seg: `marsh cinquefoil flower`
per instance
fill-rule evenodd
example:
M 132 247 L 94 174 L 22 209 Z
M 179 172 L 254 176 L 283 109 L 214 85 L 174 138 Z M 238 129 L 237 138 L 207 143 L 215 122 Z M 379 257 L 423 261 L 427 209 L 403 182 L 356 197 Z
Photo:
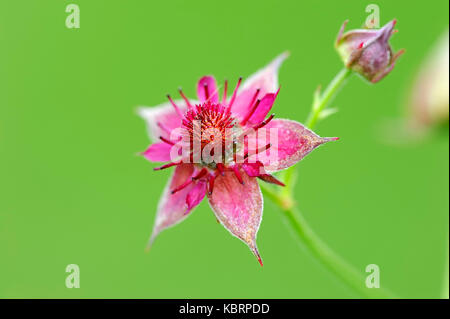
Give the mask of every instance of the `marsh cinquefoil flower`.
M 368 29 L 358 29 L 349 31 L 344 34 L 344 31 L 347 21 L 342 25 L 336 40 L 335 46 L 346 67 L 357 72 L 374 84 L 384 78 L 387 74 L 391 72 L 395 65 L 396 59 L 405 52 L 402 50 L 394 54 L 389 44 L 389 40 L 394 31 L 396 20 L 392 20 L 380 29 L 376 30 Z
M 282 54 L 243 83 L 239 80 L 231 96 L 227 96 L 228 85 L 225 81 L 222 97 L 220 97 L 215 79 L 211 76 L 205 76 L 200 79 L 197 86 L 198 101 L 189 100 L 180 89 L 181 99 L 175 101 L 168 95 L 169 102 L 154 108 L 140 108 L 140 115 L 146 120 L 151 137 L 155 142 L 142 155 L 151 162 L 169 162 L 155 170 L 176 167 L 161 197 L 150 244 L 161 231 L 183 220 L 201 201 L 207 195 L 209 203 L 218 221 L 235 236 L 244 241 L 262 264 L 256 243 L 257 232 L 261 221 L 263 208 L 263 199 L 257 179 L 267 182 L 284 186 L 271 173 L 290 167 L 320 145 L 337 138 L 322 138 L 295 121 L 274 118 L 273 114 L 267 117 L 278 94 L 278 69 L 288 54 Z

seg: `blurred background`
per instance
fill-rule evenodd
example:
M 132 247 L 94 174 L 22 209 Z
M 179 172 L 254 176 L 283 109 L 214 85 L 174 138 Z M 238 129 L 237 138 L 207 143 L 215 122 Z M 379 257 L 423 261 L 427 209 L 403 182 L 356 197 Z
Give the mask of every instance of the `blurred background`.
M 166 93 L 176 94 L 180 85 L 190 97 L 194 95 L 197 80 L 204 74 L 214 74 L 219 81 L 250 75 L 284 50 L 290 50 L 291 55 L 280 70 L 281 91 L 274 106 L 277 117 L 304 121 L 309 111 L 313 92 L 318 84 L 326 85 L 343 66 L 332 45 L 342 22 L 349 18 L 348 29 L 361 27 L 369 14 L 364 9 L 373 2 L 380 7 L 381 25 L 396 17 L 398 31 L 391 41 L 395 51 L 403 47 L 408 52 L 399 59 L 394 71 L 378 84 L 371 85 L 354 75 L 331 105 L 339 107 L 339 112 L 318 125 L 314 131 L 323 136 L 339 136 L 341 140 L 318 149 L 297 165 L 300 176 L 296 190 L 298 204 L 305 217 L 322 239 L 363 273 L 367 264 L 379 264 L 381 285 L 406 298 L 436 298 L 441 296 L 448 250 L 449 210 L 449 159 L 448 126 L 424 141 L 405 145 L 385 142 L 380 133 L 388 119 L 401 119 L 408 111 L 409 96 L 423 62 L 448 28 L 448 1 L 301 1 L 94 1 L 80 0 L 10 1 L 0 2 L 0 230 L 0 298 L 357 298 L 361 297 L 342 284 L 300 247 L 288 230 L 275 206 L 267 200 L 257 241 L 265 266 L 261 268 L 248 248 L 219 225 L 206 201 L 182 224 L 161 233 L 149 254 L 143 252 L 153 224 L 157 203 L 170 171 L 153 172 L 154 165 L 136 155 L 149 145 L 144 121 L 136 115 L 136 106 L 164 103 Z M 66 6 L 70 3 L 78 4 L 81 12 L 80 29 L 66 29 Z M 68 289 L 65 285 L 67 264 L 80 265 L 81 289 Z

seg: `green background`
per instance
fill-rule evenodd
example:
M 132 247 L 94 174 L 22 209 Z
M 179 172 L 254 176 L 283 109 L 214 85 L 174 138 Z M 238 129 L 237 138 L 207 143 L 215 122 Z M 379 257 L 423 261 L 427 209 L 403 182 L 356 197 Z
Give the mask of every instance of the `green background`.
M 318 84 L 326 85 L 342 67 L 332 44 L 344 19 L 350 19 L 349 28 L 360 27 L 366 18 L 365 6 L 373 2 L 380 6 L 381 24 L 397 17 L 399 33 L 392 38 L 393 49 L 407 48 L 392 74 L 376 85 L 370 85 L 354 76 L 333 103 L 341 110 L 315 128 L 322 136 L 339 136 L 341 140 L 318 149 L 298 164 L 299 180 L 296 190 L 298 205 L 315 231 L 336 251 L 363 272 L 367 264 L 375 263 L 381 268 L 381 285 L 406 298 L 440 297 L 448 239 L 448 140 L 445 136 L 414 145 L 400 147 L 383 142 L 380 131 L 387 120 L 400 117 L 413 79 L 427 51 L 448 26 L 448 1 L 139 1 L 61 0 L 47 1 L 1 0 L 0 8 L 0 298 L 354 298 L 360 296 L 339 282 L 298 245 L 273 204 L 267 200 L 257 242 L 265 264 L 261 268 L 248 248 L 218 225 L 206 201 L 183 223 L 162 233 L 148 255 L 143 251 L 153 224 L 157 202 L 170 171 L 153 172 L 154 165 L 135 155 L 149 145 L 143 120 L 136 115 L 136 106 L 164 103 L 167 92 L 175 95 L 179 85 L 192 97 L 199 76 L 213 73 L 219 81 L 250 75 L 284 50 L 291 50 L 291 55 L 279 72 L 282 89 L 274 107 L 277 117 L 303 121 L 308 113 L 314 90 Z M 79 4 L 81 11 L 81 29 L 67 29 L 65 6 L 70 3 Z M 65 267 L 73 262 L 81 267 L 81 289 L 67 289 Z

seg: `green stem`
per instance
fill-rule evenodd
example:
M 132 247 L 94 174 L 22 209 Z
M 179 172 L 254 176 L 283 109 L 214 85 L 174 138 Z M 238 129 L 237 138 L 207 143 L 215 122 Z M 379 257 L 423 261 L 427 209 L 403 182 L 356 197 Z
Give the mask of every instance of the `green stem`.
M 345 68 L 339 72 L 326 89 L 323 94 L 318 93 L 315 97 L 312 109 L 307 121 L 306 122 L 306 126 L 311 129 L 315 126 L 317 122 L 320 118 L 322 112 L 327 106 L 339 89 L 345 82 L 345 80 L 349 77 L 352 72 L 350 69 Z
M 328 269 L 351 287 L 352 287 L 363 295 L 369 298 L 392 298 L 392 295 L 381 288 L 367 288 L 365 284 L 366 279 L 363 275 L 326 245 L 314 231 L 310 227 L 299 211 L 294 207 L 284 210 L 284 215 L 294 229 L 298 236 L 313 255 Z
M 295 235 L 309 252 L 313 254 L 319 262 L 348 285 L 367 298 L 396 298 L 393 294 L 386 289 L 380 288 L 366 288 L 366 277 L 362 275 L 362 272 L 357 270 L 336 253 L 320 239 L 320 238 L 310 227 L 298 209 L 294 206 L 293 202 L 289 197 L 281 196 L 271 188 L 262 184 L 262 189 L 263 193 L 282 209 L 283 215 L 293 230 Z
M 387 290 L 382 288 L 367 288 L 365 283 L 366 279 L 362 272 L 357 270 L 325 244 L 315 232 L 310 227 L 300 212 L 295 206 L 292 194 L 293 187 L 295 183 L 295 175 L 292 167 L 283 172 L 287 187 L 277 192 L 273 187 L 262 184 L 261 187 L 265 195 L 281 208 L 284 216 L 299 240 L 322 264 L 349 286 L 368 298 L 395 298 L 395 296 Z M 339 72 L 326 89 L 322 95 L 317 90 L 312 109 L 306 124 L 311 130 L 323 116 L 323 112 L 339 89 L 344 83 L 351 73 L 351 70 L 345 69 Z

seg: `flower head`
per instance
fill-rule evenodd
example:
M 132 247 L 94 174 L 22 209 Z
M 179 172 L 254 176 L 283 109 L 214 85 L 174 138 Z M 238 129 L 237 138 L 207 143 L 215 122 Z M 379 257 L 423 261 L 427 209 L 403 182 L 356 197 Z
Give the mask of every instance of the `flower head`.
M 202 76 L 197 85 L 197 101 L 189 100 L 180 88 L 181 99 L 175 101 L 168 95 L 169 102 L 155 108 L 141 108 L 139 113 L 146 120 L 151 138 L 155 141 L 142 155 L 151 162 L 168 162 L 155 170 L 175 167 L 174 171 L 164 191 L 160 201 L 150 244 L 161 231 L 181 221 L 207 196 L 210 205 L 218 221 L 235 236 L 244 241 L 262 264 L 256 244 L 256 237 L 262 217 L 263 200 L 257 179 L 281 186 L 285 185 L 270 173 L 291 167 L 318 146 L 335 138 L 322 138 L 299 123 L 291 120 L 275 119 L 273 114 L 268 116 L 279 91 L 277 76 L 278 69 L 288 54 L 282 54 L 243 83 L 239 79 L 231 95 L 227 95 L 229 82 L 225 81 L 222 97 L 219 96 L 219 92 L 215 79 L 211 76 Z
M 335 45 L 338 52 L 346 67 L 357 72 L 373 83 L 377 82 L 384 78 L 387 74 L 391 72 L 395 65 L 396 60 L 405 50 L 401 50 L 394 54 L 389 44 L 389 40 L 394 31 L 396 20 L 392 20 L 379 30 L 365 29 L 358 29 L 349 31 L 345 33 L 343 32 L 348 21 L 344 22 L 339 32 Z

